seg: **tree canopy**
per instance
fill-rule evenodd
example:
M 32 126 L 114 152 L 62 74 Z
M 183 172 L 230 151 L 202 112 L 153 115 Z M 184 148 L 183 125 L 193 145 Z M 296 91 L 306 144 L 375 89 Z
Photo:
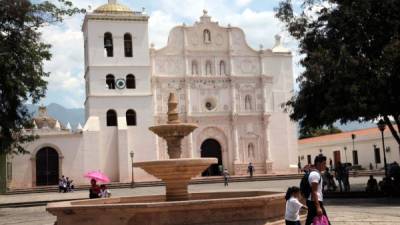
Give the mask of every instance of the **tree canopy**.
M 318 128 L 305 128 L 300 129 L 300 132 L 299 139 L 301 139 L 315 137 L 332 134 L 341 133 L 342 133 L 342 130 L 332 125 L 331 126 Z
M 0 0 L 0 92 L 0 153 L 24 153 L 23 144 L 32 140 L 36 137 L 22 132 L 24 128 L 32 127 L 32 119 L 30 114 L 24 104 L 29 100 L 36 104 L 45 95 L 47 83 L 44 78 L 49 76 L 48 72 L 44 71 L 43 64 L 43 60 L 50 60 L 51 56 L 49 44 L 43 42 L 41 38 L 40 28 L 53 23 L 61 22 L 64 17 L 73 15 L 84 11 L 73 6 L 70 1 L 60 0 L 56 3 L 52 3 L 45 1 L 34 3 L 28 0 Z
M 299 122 L 301 127 L 316 128 L 330 125 L 337 121 L 344 123 L 351 121 L 369 121 L 383 118 L 396 140 L 400 144 L 399 132 L 400 128 L 400 35 L 400 5 L 398 0 L 303 0 L 299 10 L 295 10 L 291 0 L 280 1 L 279 6 L 276 10 L 276 16 L 285 24 L 288 31 L 299 43 L 300 54 L 305 55 L 300 63 L 306 70 L 298 77 L 299 91 L 286 105 L 291 114 L 291 118 Z M 397 131 L 394 124 L 390 120 L 394 120 L 397 125 Z

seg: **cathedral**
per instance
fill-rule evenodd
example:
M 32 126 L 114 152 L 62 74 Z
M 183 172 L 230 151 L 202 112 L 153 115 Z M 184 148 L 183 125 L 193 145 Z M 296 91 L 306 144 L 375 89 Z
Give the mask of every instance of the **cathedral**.
M 185 24 L 174 27 L 169 34 L 167 45 L 158 50 L 148 41 L 148 15 L 143 12 L 137 12 L 113 0 L 86 14 L 82 26 L 84 45 L 84 74 L 86 94 L 85 105 L 86 123 L 73 131 L 69 125 L 64 126 L 47 114 L 45 107 L 40 107 L 38 116 L 34 118 L 34 128 L 26 131 L 36 134 L 39 138 L 25 147 L 31 154 L 9 156 L 7 165 L 10 188 L 17 188 L 57 184 L 60 175 L 68 176 L 77 184 L 88 184 L 83 174 L 89 171 L 100 170 L 109 176 L 113 182 L 130 182 L 132 178 L 136 181 L 146 181 L 155 179 L 139 168 L 132 169 L 132 162 L 166 159 L 166 143 L 151 132 L 147 127 L 166 122 L 167 102 L 169 93 L 174 92 L 178 98 L 181 121 L 198 124 L 199 128 L 183 140 L 183 158 L 214 157 L 218 159 L 218 164 L 212 165 L 202 176 L 218 176 L 222 167 L 227 169 L 233 175 L 246 175 L 249 162 L 254 165 L 256 174 L 270 174 L 297 171 L 297 133 L 296 126 L 280 106 L 293 95 L 292 53 L 282 45 L 280 35 L 275 36 L 275 45 L 270 49 L 252 49 L 247 43 L 242 29 L 229 25 L 225 27 L 212 20 L 207 11 L 191 26 Z

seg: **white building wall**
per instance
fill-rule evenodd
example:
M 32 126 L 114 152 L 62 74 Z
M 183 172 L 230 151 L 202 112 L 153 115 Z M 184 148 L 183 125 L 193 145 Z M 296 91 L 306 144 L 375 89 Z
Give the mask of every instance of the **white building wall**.
M 316 155 L 323 153 L 328 159 L 328 165 L 331 158 L 334 164 L 334 152 L 339 150 L 342 163 L 346 162 L 354 164 L 353 157 L 353 145 L 351 135 L 353 133 L 357 134 L 359 131 L 363 132 L 364 130 L 354 130 L 356 131 L 341 133 L 339 138 L 335 138 L 337 134 L 325 136 L 324 137 L 299 140 L 299 154 L 301 165 L 303 166 L 308 164 L 307 159 L 307 155 L 311 156 L 312 164 Z M 366 135 L 357 135 L 354 144 L 354 148 L 358 154 L 358 165 L 365 169 L 369 169 L 372 162 L 373 168 L 383 168 L 384 162 L 384 156 L 383 156 L 381 135 L 378 129 L 372 129 L 374 130 Z M 387 163 L 400 162 L 400 156 L 399 145 L 387 129 L 385 132 L 385 147 L 389 147 L 390 151 L 386 153 Z M 374 145 L 380 149 L 380 153 L 381 163 L 375 165 L 375 160 Z M 346 152 L 344 149 L 346 147 Z
M 30 153 L 23 155 L 15 155 L 11 156 L 12 164 L 12 181 L 10 184 L 10 188 L 16 188 L 31 187 L 36 185 L 36 155 L 39 150 L 45 147 L 51 147 L 57 151 L 59 155 L 59 174 L 67 176 L 76 183 L 83 183 L 86 181 L 83 177 L 83 159 L 82 152 L 78 150 L 82 149 L 82 134 L 77 133 L 77 134 L 68 133 L 62 132 L 64 133 L 58 133 L 43 135 L 38 139 L 26 145 L 26 149 Z

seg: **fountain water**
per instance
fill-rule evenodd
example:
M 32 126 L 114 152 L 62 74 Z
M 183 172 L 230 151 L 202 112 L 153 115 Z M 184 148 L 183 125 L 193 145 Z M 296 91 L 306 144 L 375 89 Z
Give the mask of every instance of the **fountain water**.
M 168 123 L 148 128 L 166 141 L 168 154 L 170 159 L 164 160 L 141 162 L 134 163 L 134 167 L 140 167 L 148 173 L 164 181 L 166 185 L 166 196 L 144 196 L 89 200 L 57 203 L 47 205 L 47 211 L 57 216 L 57 225 L 182 225 L 192 224 L 201 225 L 248 225 L 285 224 L 283 219 L 285 208 L 284 194 L 262 191 L 213 192 L 199 193 L 188 193 L 188 186 L 190 179 L 201 174 L 204 170 L 212 164 L 217 163 L 217 158 L 181 158 L 181 140 L 197 128 L 197 124 L 180 123 L 177 108 L 178 103 L 174 94 L 170 93 L 168 104 Z

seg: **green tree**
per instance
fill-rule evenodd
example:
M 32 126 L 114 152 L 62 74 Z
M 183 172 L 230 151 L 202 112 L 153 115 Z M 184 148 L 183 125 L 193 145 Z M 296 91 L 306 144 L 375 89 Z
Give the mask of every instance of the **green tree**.
M 344 123 L 351 121 L 370 121 L 382 117 L 396 140 L 400 145 L 400 96 L 400 5 L 398 0 L 304 0 L 296 13 L 290 0 L 280 1 L 279 6 L 276 10 L 276 16 L 285 24 L 288 31 L 299 43 L 299 50 L 304 56 L 300 63 L 306 70 L 298 77 L 299 91 L 291 100 L 286 103 L 286 109 L 290 110 L 291 118 L 299 122 L 301 127 L 310 128 L 316 128 L 330 125 L 337 121 Z M 395 120 L 395 124 L 391 123 L 391 118 Z
M 25 127 L 32 127 L 31 117 L 24 104 L 29 100 L 36 104 L 45 94 L 47 82 L 43 79 L 50 74 L 44 71 L 43 66 L 43 61 L 51 59 L 50 45 L 43 42 L 41 38 L 40 28 L 50 24 L 62 21 L 65 16 L 70 16 L 77 13 L 82 12 L 82 10 L 74 7 L 70 1 L 60 0 L 55 4 L 47 1 L 36 3 L 26 0 L 0 0 L 0 99 L 0 153 L 24 153 L 23 144 L 34 139 L 34 135 L 27 135 L 20 131 Z
M 300 132 L 299 139 L 309 138 L 312 137 L 316 137 L 331 134 L 341 133 L 342 131 L 338 128 L 332 125 L 327 127 L 312 128 L 308 128 L 304 127 L 300 129 Z

